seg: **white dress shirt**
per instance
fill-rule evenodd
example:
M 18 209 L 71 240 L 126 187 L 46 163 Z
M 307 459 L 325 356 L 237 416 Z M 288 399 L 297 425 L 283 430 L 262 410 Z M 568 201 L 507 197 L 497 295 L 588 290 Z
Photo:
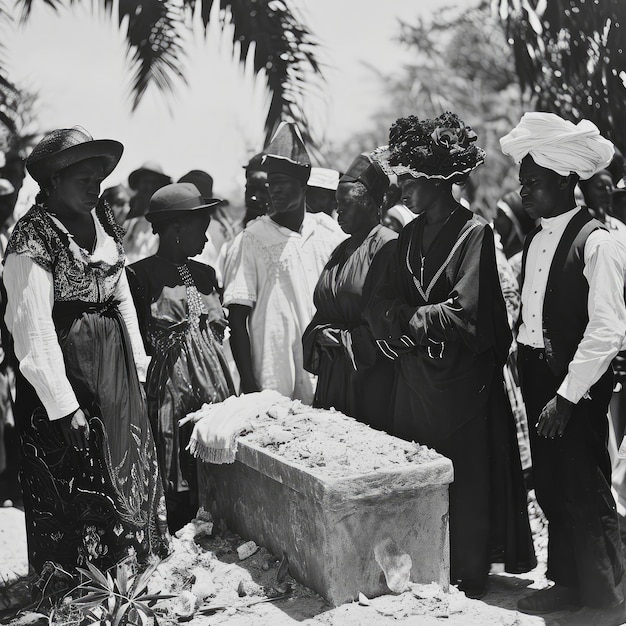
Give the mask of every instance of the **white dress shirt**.
M 576 404 L 602 376 L 617 353 L 626 341 L 626 307 L 624 303 L 624 273 L 626 269 L 626 248 L 609 232 L 599 229 L 590 234 L 585 244 L 583 274 L 589 284 L 588 305 L 589 321 L 577 350 L 568 368 L 568 373 L 556 393 Z M 537 348 L 544 348 L 542 327 L 544 298 L 549 273 L 556 249 L 569 222 L 580 209 L 576 208 L 553 218 L 541 218 L 542 230 L 535 235 L 528 250 L 522 294 L 522 321 L 518 335 L 518 343 Z
M 333 250 L 347 235 L 330 225 L 328 215 L 306 213 L 300 232 L 295 232 L 274 222 L 269 216 L 262 216 L 247 225 L 246 229 L 236 237 L 226 259 L 225 274 L 224 306 L 241 305 L 252 307 L 248 322 L 253 370 L 257 384 L 263 389 L 273 389 L 288 397 L 312 404 L 316 380 L 303 366 L 302 335 L 314 315 L 313 293 L 319 277 Z

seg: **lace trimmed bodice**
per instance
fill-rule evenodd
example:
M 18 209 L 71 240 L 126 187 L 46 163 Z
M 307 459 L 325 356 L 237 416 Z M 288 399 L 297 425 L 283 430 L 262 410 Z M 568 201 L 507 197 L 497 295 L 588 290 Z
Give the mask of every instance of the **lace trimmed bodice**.
M 124 231 L 115 221 L 112 210 L 105 203 L 94 209 L 96 232 L 96 245 L 92 254 L 80 247 L 62 224 L 40 205 L 35 205 L 17 222 L 7 246 L 5 257 L 11 254 L 24 254 L 53 275 L 55 301 L 67 301 L 102 302 L 113 296 L 124 267 L 125 258 L 122 242 Z

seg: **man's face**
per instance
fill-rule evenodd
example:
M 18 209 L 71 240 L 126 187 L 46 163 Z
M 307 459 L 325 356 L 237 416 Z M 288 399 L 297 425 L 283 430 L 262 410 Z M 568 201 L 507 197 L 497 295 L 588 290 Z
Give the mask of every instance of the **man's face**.
M 142 173 L 137 182 L 137 186 L 136 193 L 149 199 L 153 194 L 155 192 L 166 184 L 164 178 L 155 173 L 147 171 Z
M 250 170 L 246 172 L 245 199 L 245 204 L 247 211 L 256 217 L 267 214 L 269 208 L 270 200 L 267 185 L 267 173 L 263 171 Z
M 271 203 L 270 214 L 274 215 L 288 213 L 302 210 L 305 197 L 306 184 L 295 178 L 284 174 L 272 172 L 268 174 L 268 189 Z
M 564 183 L 565 178 L 552 170 L 537 165 L 528 154 L 522 161 L 520 168 L 519 178 L 521 186 L 520 192 L 523 208 L 531 218 L 552 217 L 557 214 L 565 190 Z
M 306 195 L 307 207 L 307 211 L 314 213 L 318 213 L 322 212 L 331 215 L 337 208 L 337 204 L 335 191 L 317 187 L 307 187 Z
M 600 209 L 607 213 L 610 210 L 614 187 L 612 179 L 609 173 L 603 170 L 593 175 L 588 182 L 586 186 L 586 198 L 589 208 L 594 209 Z

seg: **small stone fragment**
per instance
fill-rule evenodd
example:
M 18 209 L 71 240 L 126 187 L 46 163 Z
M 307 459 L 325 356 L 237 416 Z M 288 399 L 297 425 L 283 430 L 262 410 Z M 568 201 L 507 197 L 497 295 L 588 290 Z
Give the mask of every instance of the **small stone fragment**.
M 175 613 L 180 618 L 188 618 L 192 617 L 195 611 L 198 600 L 197 596 L 190 591 L 183 591 L 178 595 L 175 607 Z
M 245 597 L 247 594 L 243 580 L 240 580 L 237 590 L 238 596 L 241 597 Z
M 362 606 L 370 606 L 371 602 L 369 598 L 367 598 L 364 594 L 360 592 L 358 596 L 358 604 Z
M 237 548 L 237 551 L 240 561 L 244 560 L 248 558 L 254 554 L 258 549 L 257 544 L 253 541 L 248 541 Z
M 202 600 L 210 596 L 214 596 L 216 593 L 216 586 L 214 582 L 213 577 L 206 569 L 199 567 L 195 567 L 192 575 L 194 579 L 192 585 L 191 592 L 196 596 Z

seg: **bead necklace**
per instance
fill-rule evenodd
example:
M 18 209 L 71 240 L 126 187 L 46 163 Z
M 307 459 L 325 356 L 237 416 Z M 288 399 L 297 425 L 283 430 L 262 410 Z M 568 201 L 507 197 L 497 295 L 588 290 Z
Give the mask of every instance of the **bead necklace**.
M 198 290 L 187 265 L 185 264 L 176 265 L 180 276 L 186 289 L 186 294 L 188 306 L 189 320 L 191 325 L 195 326 L 199 326 L 199 321 L 202 314 L 208 313 L 204 302 Z

